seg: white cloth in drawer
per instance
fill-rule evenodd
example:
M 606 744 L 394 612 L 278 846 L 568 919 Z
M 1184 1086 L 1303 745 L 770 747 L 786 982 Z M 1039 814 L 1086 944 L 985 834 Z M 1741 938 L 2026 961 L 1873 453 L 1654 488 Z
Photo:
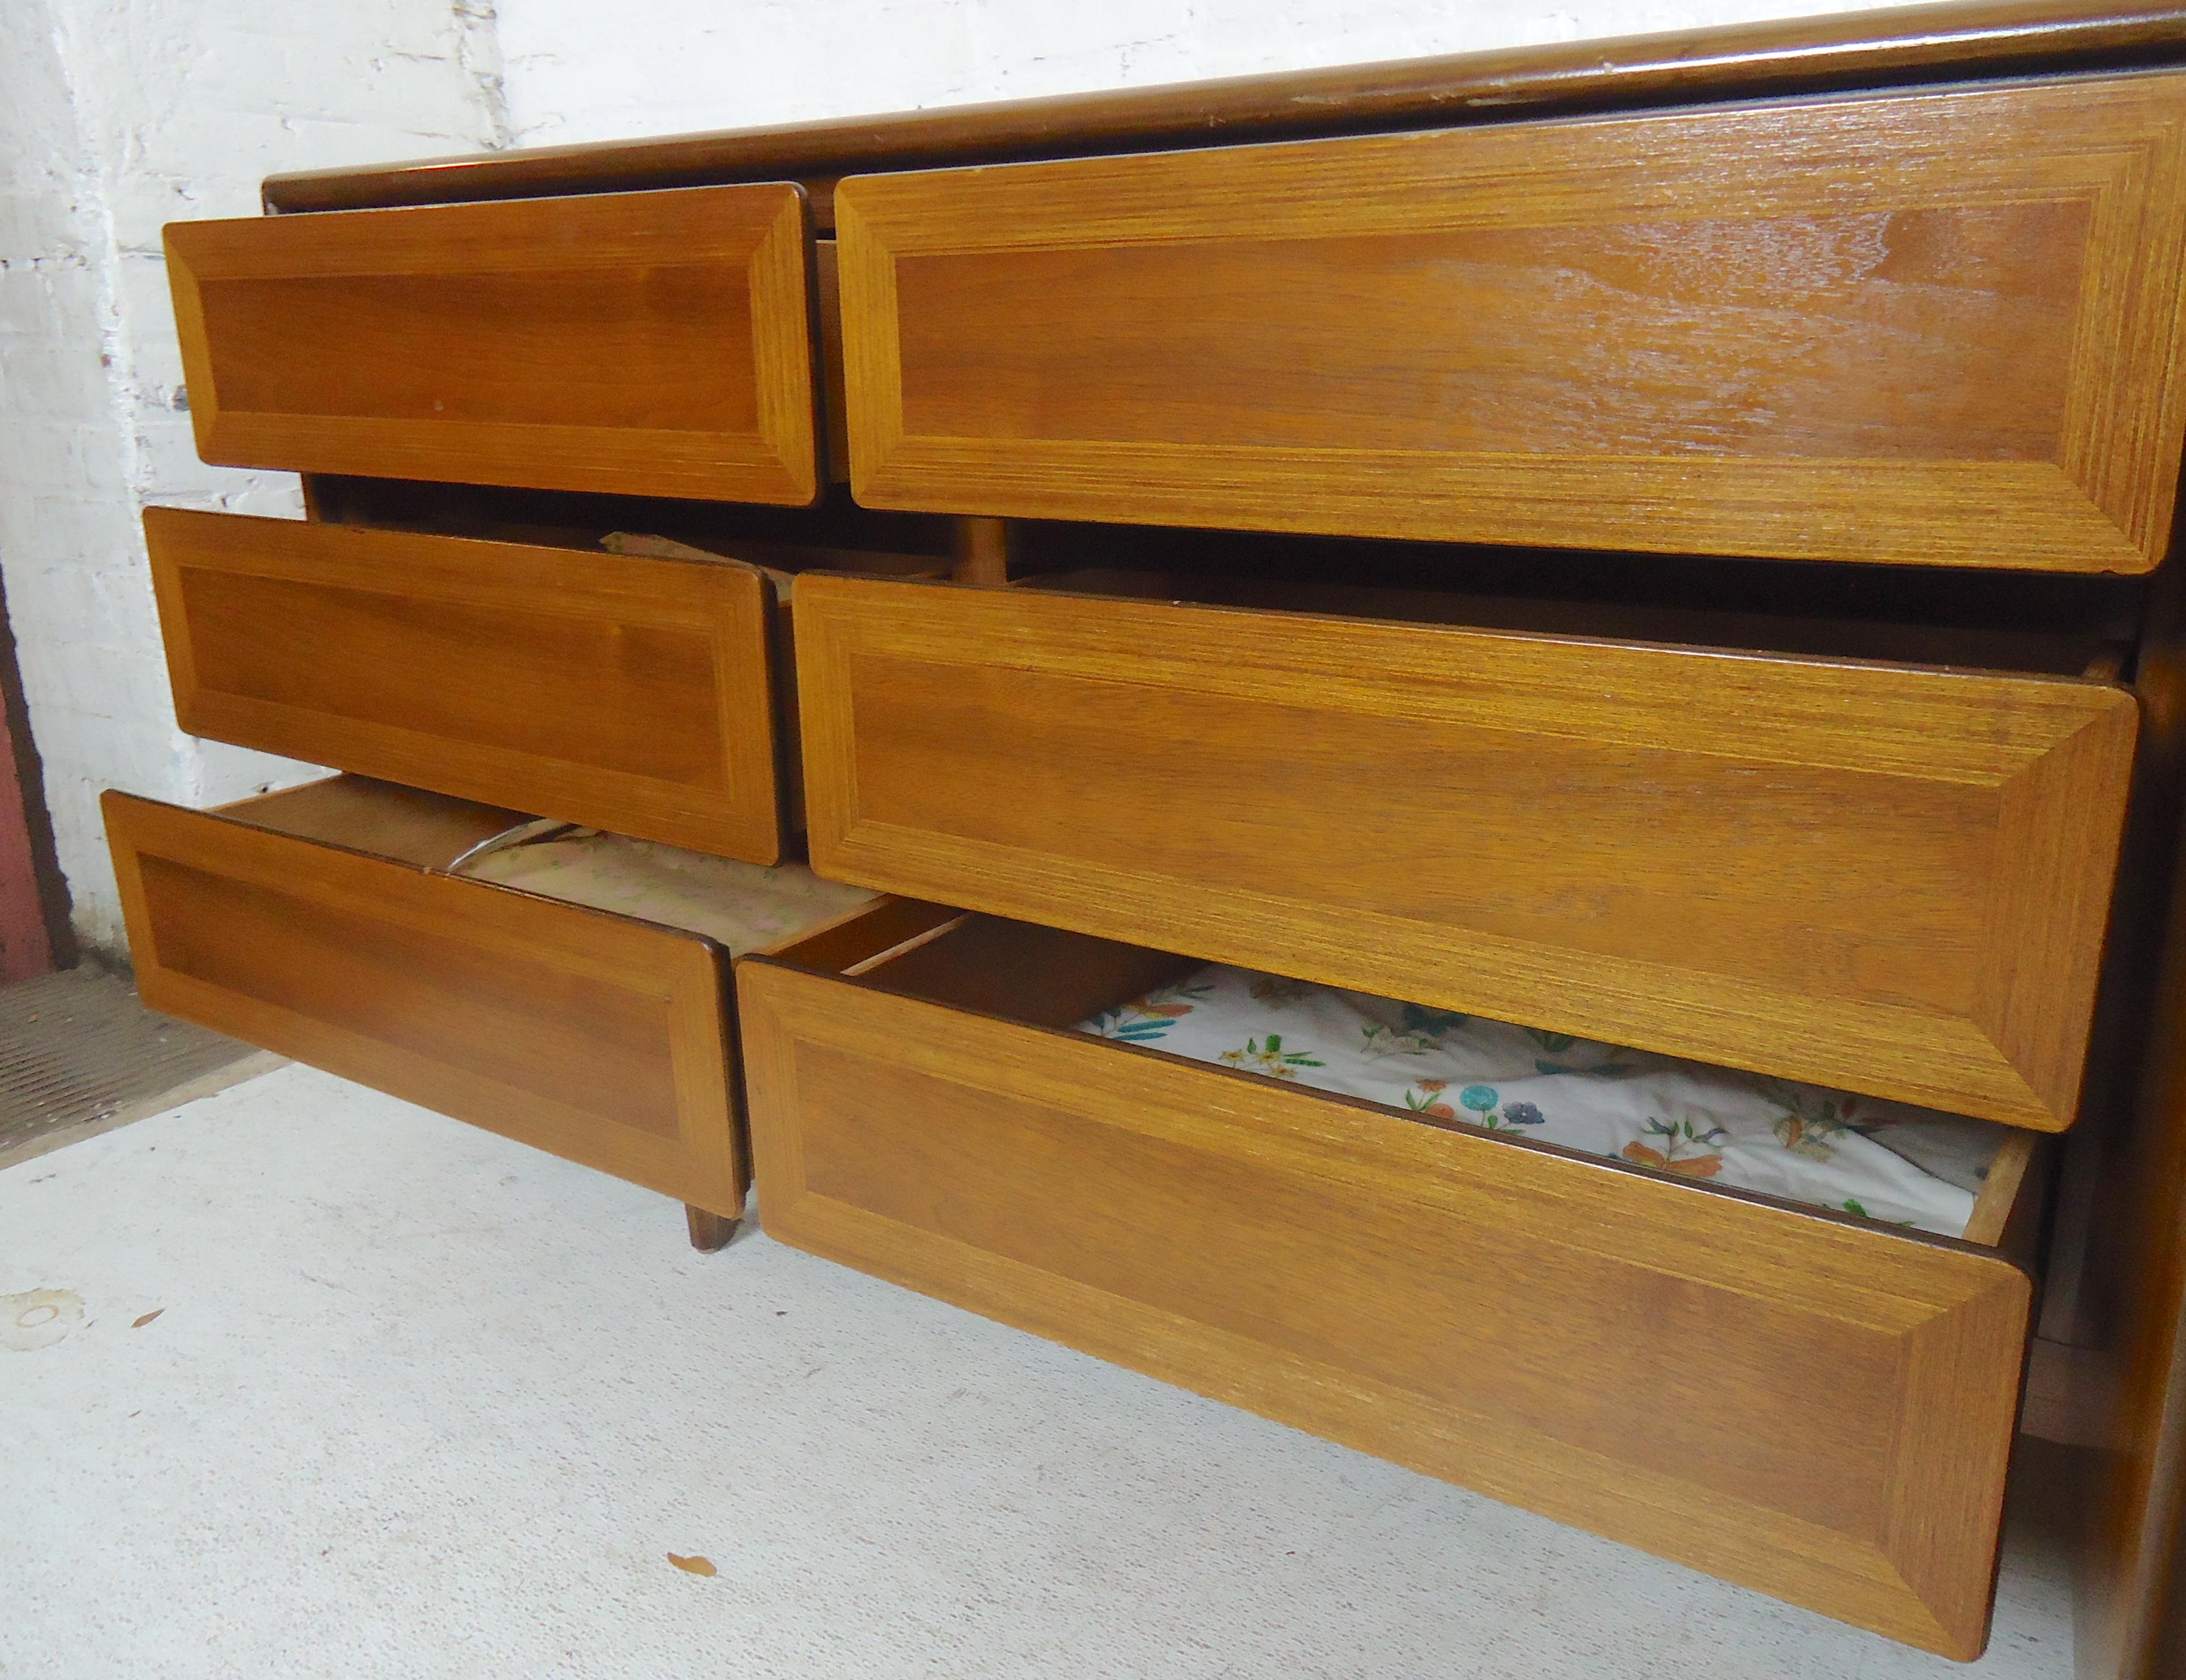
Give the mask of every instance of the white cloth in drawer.
M 1081 1032 L 1639 1164 L 1950 1236 L 1964 1234 L 1981 1181 L 2008 1129 L 1995 1123 L 1222 966 L 1213 966 L 1080 1024 Z

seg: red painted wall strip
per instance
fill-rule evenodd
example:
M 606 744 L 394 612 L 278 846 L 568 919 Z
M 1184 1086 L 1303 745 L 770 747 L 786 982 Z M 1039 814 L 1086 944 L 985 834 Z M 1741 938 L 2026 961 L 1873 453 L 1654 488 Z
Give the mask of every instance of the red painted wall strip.
M 53 972 L 53 957 L 41 899 L 21 776 L 27 755 L 18 749 L 5 707 L 0 707 L 0 986 Z

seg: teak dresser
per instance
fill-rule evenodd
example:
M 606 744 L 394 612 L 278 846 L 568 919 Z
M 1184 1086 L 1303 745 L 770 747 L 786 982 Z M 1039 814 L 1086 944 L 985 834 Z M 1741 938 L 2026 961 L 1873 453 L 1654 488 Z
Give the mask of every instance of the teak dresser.
M 171 227 L 167 249 L 199 445 L 207 461 L 303 473 L 305 522 L 154 509 L 146 528 L 182 725 L 345 774 L 208 813 L 109 794 L 109 823 L 146 1000 L 663 1190 L 718 1245 L 750 1187 L 777 1239 L 1920 1647 L 1970 1659 L 1987 1642 L 2004 1487 L 2030 1433 L 2071 1443 L 2084 1487 L 2077 1652 L 2085 1680 L 2186 1673 L 2180 1584 L 2186 1312 L 2186 599 L 2174 533 L 2186 415 L 2186 7 L 1945 7 L 806 126 L 274 177 L 264 218 Z M 1071 1031 L 1081 1021 L 1208 961 L 1973 1117 L 2010 1128 L 1962 1239 L 1787 1201 Z M 763 941 L 481 877 L 477 857 L 558 824 L 838 899 Z

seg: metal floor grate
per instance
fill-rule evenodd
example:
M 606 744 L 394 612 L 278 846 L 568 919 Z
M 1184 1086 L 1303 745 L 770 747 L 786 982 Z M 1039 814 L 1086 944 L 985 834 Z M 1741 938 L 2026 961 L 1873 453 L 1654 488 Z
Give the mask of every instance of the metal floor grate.
M 220 1089 L 282 1063 L 283 1059 L 204 1028 L 154 1013 L 142 1005 L 129 979 L 88 963 L 0 990 L 0 1168 Z

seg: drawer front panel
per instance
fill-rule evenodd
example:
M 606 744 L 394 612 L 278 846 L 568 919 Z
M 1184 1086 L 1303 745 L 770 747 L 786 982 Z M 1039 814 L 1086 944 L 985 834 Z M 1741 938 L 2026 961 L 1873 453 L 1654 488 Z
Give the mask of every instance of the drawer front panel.
M 739 1215 L 747 1176 L 731 1110 L 726 1010 L 720 960 L 703 939 L 205 815 L 109 792 L 104 802 L 140 989 L 145 1003 L 732 1218 Z
M 738 964 L 748 1098 L 764 1219 L 770 1235 L 1106 1358 L 1913 1643 L 1969 1658 L 1981 1648 L 2029 1296 L 2025 1275 L 1990 1253 L 1903 1239 L 1471 1134 L 1420 1126 L 1363 1106 L 1064 1033 L 1019 1026 L 761 961 Z
M 2055 1130 L 2075 1111 L 2136 727 L 2130 697 L 2097 684 L 1563 641 L 1380 622 L 816 576 L 797 589 L 809 839 L 820 872 L 857 883 L 1433 1005 Z
M 817 494 L 806 213 L 799 188 L 776 183 L 171 225 L 165 237 L 199 453 L 210 462 L 304 471 L 800 504 Z
M 2186 235 L 2186 79 L 2157 75 L 860 178 L 837 192 L 854 487 L 872 506 L 1422 538 L 2093 571 L 2145 571 L 2165 552 L 2181 450 L 2180 263 Z
M 771 587 L 754 568 L 155 508 L 145 521 L 179 721 L 189 732 L 446 792 L 752 861 L 776 862 L 782 853 Z

